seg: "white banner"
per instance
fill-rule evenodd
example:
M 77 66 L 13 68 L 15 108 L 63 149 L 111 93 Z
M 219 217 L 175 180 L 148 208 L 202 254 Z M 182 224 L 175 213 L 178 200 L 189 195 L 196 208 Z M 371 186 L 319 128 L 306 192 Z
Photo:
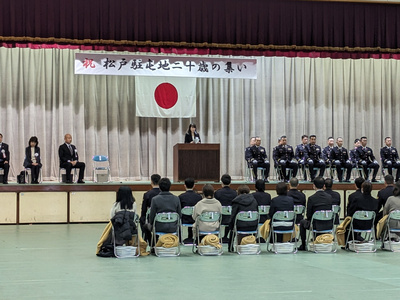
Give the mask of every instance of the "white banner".
M 153 77 L 144 77 L 136 76 L 135 81 L 136 111 L 136 116 L 147 117 L 172 118 L 196 117 L 196 78 Z
M 156 56 L 146 55 L 126 55 L 106 53 L 76 53 L 75 60 L 75 74 L 90 75 L 111 75 L 134 76 L 161 76 L 184 77 L 217 78 L 232 78 L 253 79 L 257 79 L 257 59 L 218 57 L 182 56 L 176 56 L 160 55 Z

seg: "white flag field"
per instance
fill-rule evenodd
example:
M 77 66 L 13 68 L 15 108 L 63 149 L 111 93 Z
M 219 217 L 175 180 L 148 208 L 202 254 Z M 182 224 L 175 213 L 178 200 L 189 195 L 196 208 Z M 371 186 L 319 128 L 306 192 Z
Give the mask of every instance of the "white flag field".
M 187 118 L 196 116 L 196 78 L 155 77 L 137 76 L 135 80 L 136 112 L 136 116 L 145 117 L 174 118 Z

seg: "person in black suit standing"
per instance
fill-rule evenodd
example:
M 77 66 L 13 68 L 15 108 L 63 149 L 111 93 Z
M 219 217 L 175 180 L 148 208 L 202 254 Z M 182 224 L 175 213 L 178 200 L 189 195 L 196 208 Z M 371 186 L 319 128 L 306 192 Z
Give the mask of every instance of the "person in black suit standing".
M 197 133 L 196 128 L 196 124 L 191 123 L 188 128 L 188 130 L 185 135 L 185 143 L 201 143 L 200 135 Z
M 0 132 L 0 168 L 3 168 L 4 172 L 3 179 L 3 184 L 8 184 L 8 176 L 10 165 L 9 167 L 10 155 L 9 148 L 8 144 L 4 143 L 3 142 L 3 136 Z
M 319 176 L 314 179 L 313 186 L 314 190 L 317 192 L 308 198 L 307 209 L 306 215 L 307 219 L 302 220 L 300 223 L 300 233 L 302 245 L 297 249 L 301 251 L 306 251 L 306 230 L 310 228 L 312 216 L 316 211 L 325 210 L 332 210 L 332 204 L 333 200 L 331 195 L 327 194 L 323 189 L 326 180 Z M 320 230 L 325 230 L 331 228 L 333 224 L 330 222 L 323 221 L 317 222 L 316 220 L 313 225 L 315 229 Z
M 179 195 L 180 202 L 181 204 L 181 208 L 183 208 L 187 206 L 190 207 L 194 207 L 201 199 L 202 201 L 202 196 L 194 191 L 193 189 L 195 185 L 195 181 L 194 178 L 186 178 L 185 181 L 185 186 L 186 192 L 183 193 Z M 191 215 L 183 215 L 182 213 L 182 224 L 194 224 L 195 221 L 193 219 Z M 183 240 L 184 244 L 192 243 L 193 241 L 193 232 L 192 227 L 187 227 L 188 229 L 188 238 L 187 238 Z
M 38 184 L 39 182 L 38 180 L 40 172 L 41 166 L 42 168 L 40 153 L 40 149 L 38 146 L 38 139 L 36 136 L 32 136 L 29 140 L 28 145 L 29 145 L 25 150 L 25 157 L 23 165 L 26 168 L 30 168 L 31 170 L 31 183 L 34 184 Z
M 78 183 L 86 183 L 83 181 L 85 168 L 85 163 L 79 161 L 78 152 L 75 146 L 71 144 L 72 140 L 71 134 L 66 134 L 64 137 L 65 144 L 60 145 L 59 149 L 60 167 L 66 169 L 66 183 L 73 183 L 71 176 L 71 168 L 78 168 L 79 170 Z

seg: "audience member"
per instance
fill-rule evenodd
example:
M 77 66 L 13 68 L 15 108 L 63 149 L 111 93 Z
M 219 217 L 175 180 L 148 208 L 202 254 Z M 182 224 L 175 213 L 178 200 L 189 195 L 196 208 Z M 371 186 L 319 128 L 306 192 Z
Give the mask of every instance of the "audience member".
M 251 194 L 256 200 L 258 204 L 258 206 L 270 206 L 271 202 L 271 196 L 269 193 L 265 192 L 265 184 L 264 180 L 258 179 L 255 183 L 256 192 L 255 192 Z M 260 220 L 258 222 L 263 223 L 268 219 L 268 215 L 260 215 Z
M 306 198 L 305 194 L 297 189 L 298 188 L 299 180 L 295 177 L 294 177 L 290 179 L 289 184 L 289 189 L 287 192 L 287 196 L 292 197 L 294 200 L 294 205 L 301 205 L 305 207 L 306 205 Z M 296 224 L 299 224 L 302 219 L 303 219 L 303 215 L 300 214 L 296 216 Z
M 110 218 L 113 218 L 117 212 L 125 210 L 126 211 L 136 212 L 136 207 L 135 198 L 133 197 L 131 188 L 128 186 L 121 186 L 118 191 L 116 195 L 116 201 L 113 205 L 110 212 Z

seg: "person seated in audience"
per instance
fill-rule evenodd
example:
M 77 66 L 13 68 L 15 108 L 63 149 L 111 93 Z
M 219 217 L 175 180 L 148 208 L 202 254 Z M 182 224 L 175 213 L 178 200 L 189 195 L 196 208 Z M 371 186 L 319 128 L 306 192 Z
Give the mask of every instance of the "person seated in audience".
M 221 176 L 221 182 L 222 188 L 216 191 L 214 196 L 220 202 L 223 207 L 230 206 L 232 206 L 232 200 L 237 196 L 237 192 L 234 190 L 230 188 L 231 181 L 231 177 L 229 174 L 225 174 Z M 230 216 L 226 215 L 223 215 L 221 224 L 224 225 L 229 225 L 230 220 Z M 223 240 L 224 243 L 228 243 L 228 237 L 229 227 L 228 229 L 226 226 L 224 235 Z
M 258 212 L 258 204 L 255 198 L 250 194 L 250 188 L 246 185 L 239 185 L 237 192 L 238 196 L 232 201 L 232 212 L 229 227 L 230 232 L 228 248 L 229 252 L 233 252 L 233 231 L 235 224 L 235 220 L 238 213 L 244 211 L 254 211 Z M 258 222 L 257 220 L 253 222 L 249 222 L 237 221 L 237 231 L 249 231 L 256 230 L 258 226 Z M 239 244 L 242 236 L 238 236 Z
M 394 186 L 393 193 L 393 195 L 388 198 L 384 206 L 383 211 L 383 215 L 385 216 L 396 210 L 400 210 L 400 181 L 397 181 Z M 400 233 L 390 233 L 390 240 L 398 242 L 400 239 Z M 400 228 L 400 222 L 396 220 L 391 220 L 389 224 L 390 228 Z
M 361 187 L 365 180 L 363 177 L 359 177 L 355 179 L 355 183 L 356 191 L 349 195 L 348 200 L 346 212 L 348 212 L 349 208 L 352 204 L 351 204 L 358 195 L 362 194 L 361 191 Z M 346 213 L 346 216 L 348 216 L 348 213 Z
M 124 211 L 136 212 L 137 208 L 136 207 L 135 198 L 133 197 L 131 188 L 128 186 L 121 186 L 118 191 L 116 197 L 116 201 L 112 206 L 110 213 L 110 218 L 113 218 L 117 212 L 126 210 Z
M 198 227 L 200 231 L 211 232 L 218 230 L 219 226 L 220 226 L 219 222 L 202 222 L 196 219 L 204 212 L 215 212 L 222 213 L 222 206 L 220 202 L 214 198 L 214 190 L 213 186 L 209 184 L 205 184 L 202 189 L 204 198 L 195 204 L 193 212 L 192 217 L 195 221 L 193 228 L 193 236 L 197 236 L 196 228 Z M 200 240 L 195 243 L 199 244 L 202 238 L 200 235 Z
M 306 230 L 310 228 L 312 216 L 316 211 L 325 210 L 332 210 L 332 204 L 333 200 L 331 195 L 327 194 L 323 189 L 325 182 L 323 177 L 318 176 L 314 180 L 313 187 L 316 192 L 308 198 L 306 216 L 307 219 L 303 219 L 300 223 L 300 227 L 301 245 L 298 249 L 300 251 L 306 251 Z M 328 222 L 320 221 L 316 221 L 313 225 L 315 229 L 320 230 L 325 230 L 331 228 L 332 224 Z
M 181 204 L 181 208 L 188 207 L 192 207 L 196 205 L 202 198 L 202 196 L 194 191 L 195 182 L 194 178 L 186 178 L 185 181 L 184 185 L 185 185 L 186 192 L 183 193 L 179 195 L 180 202 Z M 188 229 L 188 237 L 182 241 L 186 244 L 188 244 L 192 243 L 193 239 L 193 234 L 192 227 L 187 227 Z M 193 224 L 194 222 L 193 218 L 191 216 L 182 214 L 182 224 Z
M 332 190 L 333 182 L 334 181 L 330 178 L 326 178 L 328 179 L 325 179 L 325 192 L 332 196 L 333 201 L 332 204 L 335 205 L 340 206 L 341 202 L 341 197 L 339 193 L 335 191 Z M 339 217 L 338 214 L 335 218 L 335 224 L 339 224 Z
M 259 179 L 255 182 L 255 186 L 256 192 L 255 192 L 251 194 L 256 200 L 258 204 L 258 206 L 270 206 L 271 202 L 271 196 L 269 193 L 265 192 L 265 184 L 264 180 Z M 258 222 L 263 223 L 268 219 L 268 215 L 260 215 L 260 220 Z
M 299 205 L 306 206 L 306 198 L 305 194 L 297 189 L 299 184 L 299 180 L 295 177 L 294 177 L 290 179 L 289 184 L 289 189 L 287 192 L 287 196 L 292 197 L 294 200 L 294 204 L 295 206 Z M 303 219 L 303 215 L 299 214 L 296 217 L 296 224 L 299 224 L 302 219 Z
M 150 224 L 153 224 L 156 216 L 159 213 L 165 213 L 169 212 L 172 213 L 176 212 L 181 219 L 181 207 L 179 197 L 174 195 L 170 193 L 171 181 L 167 178 L 160 178 L 159 185 L 160 193 L 152 199 L 151 203 L 150 214 Z M 170 233 L 175 233 L 178 229 L 176 223 L 162 223 L 160 222 L 155 224 L 155 231 L 159 232 Z
M 29 140 L 28 145 L 25 150 L 25 157 L 23 165 L 26 169 L 27 168 L 31 169 L 31 183 L 33 184 L 37 184 L 39 183 L 39 179 L 40 169 L 42 168 L 40 152 L 40 148 L 38 146 L 38 139 L 36 136 L 32 136 Z
M 375 225 L 383 216 L 383 212 L 380 210 L 385 206 L 387 199 L 391 196 L 393 196 L 394 186 L 394 177 L 391 175 L 387 175 L 384 177 L 385 187 L 378 192 L 378 207 L 377 211 L 378 211 L 375 222 Z
M 158 185 L 161 178 L 162 177 L 158 174 L 152 174 L 151 177 L 151 185 L 152 189 L 148 191 L 143 195 L 143 199 L 141 209 L 140 223 L 143 234 L 145 241 L 147 241 L 150 245 L 151 237 L 151 225 L 153 225 L 149 223 L 149 219 L 146 219 L 147 213 L 151 206 L 151 202 L 153 197 L 157 196 L 160 192 L 159 186 Z
M 371 196 L 372 186 L 371 182 L 364 181 L 361 187 L 361 194 L 356 195 L 351 203 L 348 208 L 347 215 L 352 217 L 356 211 L 373 211 L 377 214 L 378 206 L 378 200 Z M 370 229 L 372 225 L 370 221 L 364 221 L 358 220 L 353 222 L 353 227 L 359 229 Z M 363 239 L 360 234 L 355 234 L 355 238 L 362 241 Z
M 271 204 L 269 214 L 270 219 L 272 219 L 274 214 L 278 211 L 293 211 L 294 209 L 294 199 L 291 197 L 287 195 L 287 187 L 286 183 L 282 182 L 279 182 L 276 186 L 276 192 L 278 196 L 273 198 L 271 201 Z M 294 226 L 289 226 L 289 228 L 282 226 L 283 227 L 277 226 L 279 227 L 274 227 L 275 230 L 287 230 L 293 227 Z M 282 235 L 280 234 L 276 237 L 278 238 L 277 242 L 282 242 Z M 275 242 L 273 240 L 273 236 L 271 236 L 271 242 Z

